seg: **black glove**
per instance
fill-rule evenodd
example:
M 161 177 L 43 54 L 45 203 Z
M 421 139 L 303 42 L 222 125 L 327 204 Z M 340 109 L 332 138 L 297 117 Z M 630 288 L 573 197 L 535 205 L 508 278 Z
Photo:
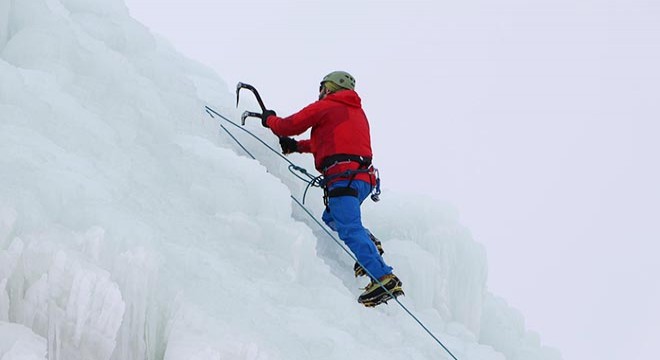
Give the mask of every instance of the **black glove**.
M 261 116 L 262 120 L 262 126 L 268 128 L 267 122 L 266 122 L 268 117 L 271 116 L 276 116 L 276 115 L 275 111 L 271 110 L 265 110 Z
M 280 143 L 283 155 L 284 154 L 288 154 L 299 151 L 298 150 L 298 143 L 295 139 L 288 137 L 280 137 L 279 143 Z

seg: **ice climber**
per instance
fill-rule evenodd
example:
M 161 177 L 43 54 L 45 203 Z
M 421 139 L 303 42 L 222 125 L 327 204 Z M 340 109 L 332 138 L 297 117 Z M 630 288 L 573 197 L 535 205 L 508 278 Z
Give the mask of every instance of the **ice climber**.
M 265 110 L 262 116 L 262 124 L 279 137 L 283 154 L 298 153 L 313 153 L 316 169 L 323 174 L 324 198 L 326 207 L 321 219 L 332 229 L 336 231 L 358 260 L 354 267 L 355 276 L 371 274 L 371 281 L 359 298 L 357 302 L 369 307 L 385 302 L 392 297 L 377 283 L 380 282 L 394 296 L 403 295 L 402 283 L 392 272 L 392 268 L 383 261 L 381 243 L 362 225 L 360 207 L 365 198 L 370 195 L 376 183 L 376 175 L 371 163 L 372 157 L 369 124 L 361 105 L 361 99 L 355 91 L 355 80 L 348 72 L 336 71 L 325 76 L 319 86 L 319 100 L 309 105 L 293 115 L 283 118 L 278 117 L 273 110 Z M 311 128 L 311 135 L 309 140 L 296 140 L 290 137 L 301 134 Z M 364 270 L 360 264 L 364 266 L 368 272 Z

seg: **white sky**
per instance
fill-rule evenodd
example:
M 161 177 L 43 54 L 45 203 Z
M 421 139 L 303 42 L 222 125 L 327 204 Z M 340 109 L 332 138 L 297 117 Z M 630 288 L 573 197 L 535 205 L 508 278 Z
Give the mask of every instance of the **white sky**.
M 232 90 L 238 80 L 258 86 L 267 106 L 286 116 L 316 99 L 320 77 L 333 70 L 349 70 L 357 79 L 357 88 L 371 122 L 376 165 L 380 168 L 384 188 L 421 193 L 454 203 L 475 239 L 486 246 L 489 260 L 489 288 L 524 313 L 528 327 L 539 332 L 544 343 L 561 349 L 565 359 L 651 359 L 660 354 L 660 262 L 660 198 L 659 139 L 660 124 L 660 2 L 636 0 L 582 1 L 569 0 L 437 1 L 301 1 L 125 0 L 133 16 L 174 44 L 181 52 L 215 69 Z

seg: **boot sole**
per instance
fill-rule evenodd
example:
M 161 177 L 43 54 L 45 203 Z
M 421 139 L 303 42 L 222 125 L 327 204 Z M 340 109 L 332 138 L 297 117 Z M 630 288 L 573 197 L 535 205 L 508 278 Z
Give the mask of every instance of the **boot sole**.
M 358 302 L 367 307 L 373 307 L 383 303 L 387 303 L 390 299 L 396 298 L 405 294 L 400 286 L 396 286 L 396 287 L 389 291 L 393 296 L 387 293 L 384 294 L 378 297 L 370 298 L 368 299 L 358 300 Z

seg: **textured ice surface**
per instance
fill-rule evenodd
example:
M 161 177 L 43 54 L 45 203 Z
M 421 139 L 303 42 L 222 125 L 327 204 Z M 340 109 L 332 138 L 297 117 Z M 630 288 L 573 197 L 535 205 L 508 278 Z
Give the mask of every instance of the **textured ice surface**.
M 121 0 L 0 0 L 0 308 L 0 343 L 3 359 L 42 359 L 47 350 L 49 359 L 171 359 L 441 359 L 443 350 L 396 304 L 366 310 L 355 301 L 365 281 L 352 278 L 352 261 L 288 197 L 301 194 L 304 186 L 289 174 L 284 162 L 247 136 L 237 134 L 261 161 L 252 161 L 218 129 L 218 121 L 203 113 L 205 103 L 233 119 L 237 118 L 230 89 L 215 73 L 185 58 L 130 17 Z M 559 355 L 540 346 L 538 336 L 526 332 L 522 317 L 485 291 L 487 267 L 484 250 L 460 224 L 455 210 L 445 205 L 386 192 L 381 204 L 365 204 L 365 223 L 382 240 L 386 259 L 403 281 L 407 296 L 401 300 L 461 359 L 560 359 Z M 319 192 L 311 192 L 307 202 L 314 215 L 323 210 Z M 277 141 L 258 125 L 248 127 L 275 146 Z M 311 169 L 310 159 L 295 155 L 290 158 Z

